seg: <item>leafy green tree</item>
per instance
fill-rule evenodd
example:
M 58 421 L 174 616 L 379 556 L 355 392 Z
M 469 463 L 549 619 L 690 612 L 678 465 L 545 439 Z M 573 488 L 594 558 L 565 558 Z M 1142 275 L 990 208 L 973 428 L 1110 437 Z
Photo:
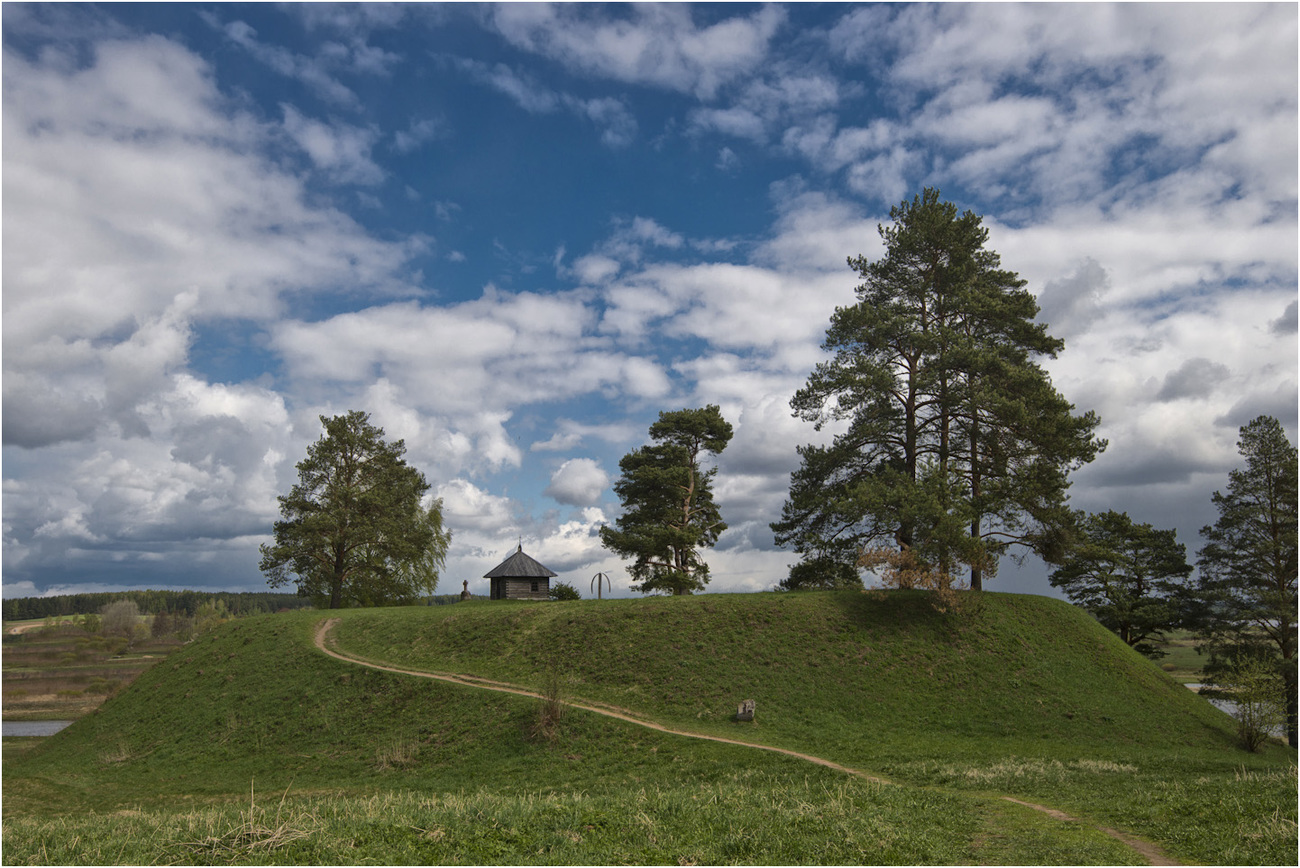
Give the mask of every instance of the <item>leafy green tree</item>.
M 140 621 L 139 607 L 134 600 L 126 599 L 120 599 L 104 606 L 100 616 L 101 630 L 105 633 L 119 634 L 127 638 L 129 644 L 134 638 L 135 630 Z
M 441 497 L 433 500 L 428 509 L 420 508 L 421 516 L 430 533 L 430 543 L 414 560 L 398 565 L 400 581 L 413 588 L 422 596 L 433 596 L 436 592 L 440 576 L 445 564 L 452 537 L 452 531 L 445 527 L 442 514 L 443 502 Z
M 970 588 L 979 589 L 1007 550 L 1058 556 L 1071 521 L 1066 496 L 1069 472 L 1094 458 L 1105 445 L 1092 434 L 1099 420 L 1090 412 L 1077 417 L 1036 360 L 1054 356 L 1063 345 L 1036 322 L 1037 304 L 1016 273 L 1001 269 L 999 254 L 985 247 L 988 233 L 979 216 L 940 200 L 938 190 L 929 189 L 891 209 L 892 226 L 880 228 L 886 254 L 875 262 L 861 256 L 848 261 L 865 281 L 857 288 L 858 304 L 835 310 L 823 345 L 834 357 L 818 365 L 790 403 L 796 416 L 817 425 L 844 424 L 829 446 L 805 445 L 780 521 L 772 524 L 778 544 L 809 555 L 853 563 L 860 552 L 887 546 L 907 554 L 909 562 L 948 576 L 969 570 Z
M 704 454 L 721 454 L 733 436 L 732 426 L 724 420 L 717 404 L 702 408 L 660 413 L 659 420 L 649 428 L 652 443 L 625 455 L 620 462 L 621 478 L 613 485 L 625 508 L 613 527 L 602 527 L 600 534 L 605 547 L 622 556 L 635 559 L 629 571 L 636 582 L 632 590 L 644 593 L 688 594 L 703 589 L 709 580 L 708 565 L 702 559 L 699 549 L 712 546 L 726 526 L 713 500 L 712 483 L 718 468 L 702 469 L 700 463 Z
M 299 480 L 289 494 L 279 497 L 282 519 L 274 524 L 274 545 L 262 545 L 260 566 L 272 588 L 295 582 L 299 593 L 331 608 L 413 603 L 427 585 L 427 572 L 416 565 L 430 560 L 435 536 L 429 512 L 419 505 L 429 486 L 423 475 L 403 461 L 404 442 L 385 443 L 382 429 L 371 425 L 363 412 L 353 411 L 333 418 L 320 417 L 326 433 L 308 448 L 307 458 L 297 464 Z
M 202 604 L 194 615 L 193 634 L 199 636 L 213 631 L 231 619 L 230 611 L 226 606 L 226 601 L 213 597 L 209 597 L 207 602 Z
M 1297 449 L 1287 438 L 1278 419 L 1262 415 L 1240 429 L 1239 453 L 1245 460 L 1245 468 L 1230 471 L 1227 493 L 1214 492 L 1213 501 L 1220 515 L 1215 524 L 1200 531 L 1207 544 L 1199 551 L 1199 593 L 1203 602 L 1201 631 L 1211 658 L 1206 670 L 1212 684 L 1228 684 L 1239 660 L 1252 657 L 1268 659 L 1278 672 L 1289 743 L 1297 747 Z
M 1283 674 L 1264 646 L 1237 646 L 1229 649 L 1219 658 L 1213 686 L 1201 689 L 1201 694 L 1214 699 L 1228 700 L 1235 706 L 1234 714 L 1238 722 L 1238 736 L 1242 747 L 1254 753 L 1286 723 L 1286 686 Z
M 1149 524 L 1135 523 L 1126 513 L 1113 511 L 1081 517 L 1079 539 L 1049 578 L 1052 585 L 1063 590 L 1072 602 L 1090 611 L 1098 621 L 1139 652 L 1156 660 L 1165 654 L 1154 642 L 1162 641 L 1166 632 L 1182 624 L 1186 611 L 1188 587 L 1186 583 L 1193 569 L 1187 562 L 1185 546 L 1177 542 L 1175 530 L 1157 530 Z

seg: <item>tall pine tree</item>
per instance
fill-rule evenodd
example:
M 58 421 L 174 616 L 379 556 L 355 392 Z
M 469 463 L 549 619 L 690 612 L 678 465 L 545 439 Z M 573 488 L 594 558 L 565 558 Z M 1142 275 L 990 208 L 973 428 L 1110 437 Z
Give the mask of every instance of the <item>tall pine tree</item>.
M 817 367 L 791 401 L 795 415 L 817 425 L 848 422 L 829 446 L 805 446 L 780 520 L 772 525 L 778 544 L 793 547 L 807 558 L 830 557 L 842 563 L 869 549 L 892 548 L 941 576 L 967 573 L 973 590 L 994 573 L 1001 554 L 1015 547 L 1054 557 L 1072 521 L 1066 495 L 1069 472 L 1094 458 L 1106 445 L 1093 436 L 1098 420 L 1092 412 L 1077 417 L 1036 360 L 1054 356 L 1063 345 L 1034 320 L 1038 309 L 1022 278 L 1000 267 L 1000 256 L 985 246 L 988 233 L 978 215 L 941 200 L 938 190 L 928 189 L 891 210 L 892 225 L 880 227 L 886 254 L 875 262 L 859 255 L 848 262 L 863 278 L 856 305 L 835 310 L 823 347 L 835 356 Z
M 1294 748 L 1300 740 L 1297 725 L 1297 453 L 1276 417 L 1260 416 L 1240 429 L 1239 451 L 1246 466 L 1230 472 L 1227 493 L 1215 492 L 1212 499 L 1220 515 L 1215 524 L 1200 531 L 1207 544 L 1199 551 L 1199 589 L 1204 604 L 1202 630 L 1212 660 L 1206 668 L 1210 682 L 1232 687 L 1238 670 L 1247 669 L 1253 659 L 1277 674 L 1278 702 L 1285 710 L 1289 743 Z
M 709 580 L 708 566 L 699 549 L 712 546 L 726 527 L 714 502 L 711 483 L 718 469 L 703 470 L 700 463 L 704 454 L 720 454 L 732 438 L 733 427 L 723 418 L 716 404 L 704 408 L 661 413 L 648 432 L 655 442 L 631 452 L 620 461 L 621 477 L 613 486 L 625 507 L 614 528 L 602 527 L 600 534 L 605 547 L 624 557 L 632 558 L 631 574 L 638 583 L 631 589 L 645 593 L 659 592 L 680 595 L 702 590 Z

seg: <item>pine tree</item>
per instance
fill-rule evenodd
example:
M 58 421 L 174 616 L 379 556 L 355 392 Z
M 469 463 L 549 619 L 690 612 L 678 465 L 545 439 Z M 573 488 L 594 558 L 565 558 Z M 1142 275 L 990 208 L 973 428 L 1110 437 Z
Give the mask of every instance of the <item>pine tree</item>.
M 714 501 L 711 484 L 718 468 L 702 469 L 700 463 L 703 454 L 719 455 L 732 438 L 732 426 L 724 420 L 717 405 L 710 405 L 704 408 L 661 413 L 649 432 L 654 443 L 630 452 L 620 462 L 621 478 L 613 485 L 625 508 L 614 528 L 602 527 L 600 534 L 605 547 L 624 557 L 632 558 L 631 574 L 638 583 L 631 589 L 644 593 L 688 594 L 703 589 L 709 580 L 709 570 L 699 550 L 713 545 L 726 526 Z
M 1185 617 L 1188 595 L 1186 581 L 1193 569 L 1187 562 L 1185 546 L 1176 541 L 1176 531 L 1155 529 L 1152 525 L 1135 523 L 1126 513 L 1109 511 L 1080 519 L 1081 538 L 1050 577 L 1051 585 L 1062 589 L 1072 602 L 1083 607 L 1134 649 L 1154 659 L 1165 655 L 1154 643 L 1162 640 L 1166 632 L 1179 626 Z
M 861 256 L 848 261 L 865 281 L 857 288 L 858 304 L 835 310 L 823 346 L 834 358 L 818 365 L 791 402 L 795 415 L 818 426 L 848 422 L 829 446 L 805 446 L 780 520 L 772 525 L 778 543 L 812 558 L 823 556 L 850 563 L 863 551 L 887 545 L 941 575 L 969 572 L 971 587 L 978 590 L 1010 546 L 1057 557 L 1071 520 L 1066 501 L 1069 472 L 1094 458 L 1106 445 L 1092 435 L 1098 421 L 1092 412 L 1076 417 L 1036 359 L 1054 356 L 1063 345 L 1034 320 L 1038 306 L 1016 273 L 1001 269 L 999 255 L 985 247 L 988 233 L 979 216 L 940 200 L 937 190 L 930 189 L 890 210 L 893 225 L 879 228 L 887 252 L 875 262 Z
M 1200 531 L 1207 544 L 1199 551 L 1199 592 L 1204 603 L 1202 631 L 1212 660 L 1206 669 L 1212 683 L 1232 685 L 1235 670 L 1249 670 L 1251 660 L 1263 660 L 1279 674 L 1276 682 L 1284 692 L 1279 702 L 1285 708 L 1290 746 L 1297 747 L 1297 449 L 1287 438 L 1278 419 L 1262 415 L 1240 429 L 1239 452 L 1245 460 L 1245 468 L 1230 471 L 1228 493 L 1214 492 L 1213 501 L 1220 514 L 1215 524 Z

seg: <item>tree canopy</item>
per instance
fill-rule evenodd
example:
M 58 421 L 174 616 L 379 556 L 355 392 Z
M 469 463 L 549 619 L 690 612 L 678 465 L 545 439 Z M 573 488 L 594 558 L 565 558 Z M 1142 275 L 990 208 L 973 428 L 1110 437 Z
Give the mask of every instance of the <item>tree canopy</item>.
M 938 190 L 928 189 L 891 210 L 892 225 L 879 227 L 886 249 L 881 259 L 849 258 L 849 264 L 863 279 L 856 304 L 835 310 L 823 346 L 834 357 L 818 365 L 790 403 L 795 415 L 816 425 L 840 427 L 830 446 L 804 445 L 781 520 L 772 524 L 779 545 L 792 547 L 807 558 L 828 557 L 839 563 L 855 563 L 860 552 L 883 546 L 905 553 L 910 562 L 949 576 L 968 571 L 973 589 L 994 573 L 1001 554 L 1012 549 L 1057 556 L 1071 522 L 1066 499 L 1069 472 L 1094 458 L 1106 445 L 1092 434 L 1099 420 L 1092 412 L 1076 415 L 1036 360 L 1055 355 L 1063 345 L 1034 320 L 1038 304 L 1015 273 L 1001 268 L 999 255 L 985 246 L 988 233 L 978 215 L 941 200 Z
M 440 576 L 445 566 L 446 557 L 452 538 L 452 531 L 445 527 L 442 514 L 443 501 L 439 498 L 433 500 L 428 507 L 419 509 L 419 520 L 425 524 L 430 533 L 430 543 L 412 560 L 398 564 L 399 583 L 412 589 L 421 596 L 432 596 L 436 592 Z
M 789 591 L 797 590 L 862 588 L 863 584 L 861 576 L 855 565 L 836 561 L 828 556 L 822 555 L 803 559 L 790 567 L 788 576 L 777 585 L 778 589 Z
M 1238 448 L 1246 467 L 1230 471 L 1227 493 L 1215 491 L 1212 498 L 1219 514 L 1216 523 L 1200 530 L 1207 543 L 1198 553 L 1199 593 L 1204 603 L 1202 628 L 1211 658 L 1207 673 L 1213 683 L 1231 683 L 1234 669 L 1248 668 L 1249 659 L 1263 659 L 1279 673 L 1290 745 L 1297 746 L 1296 666 L 1297 662 L 1297 449 L 1287 438 L 1278 419 L 1262 415 L 1241 428 Z
M 441 537 L 440 503 L 422 509 L 421 500 L 429 486 L 422 474 L 404 462 L 404 442 L 385 443 L 383 430 L 370 424 L 368 414 L 354 410 L 345 415 L 320 418 L 326 433 L 308 448 L 307 457 L 297 464 L 298 481 L 287 495 L 279 497 L 282 519 L 274 524 L 274 544 L 261 546 L 261 566 L 272 588 L 295 582 L 300 593 L 332 608 L 409 603 L 436 587 L 436 568 L 447 550 Z
M 1154 643 L 1162 640 L 1166 632 L 1182 624 L 1186 611 L 1188 587 L 1185 582 L 1193 570 L 1186 560 L 1185 546 L 1177 542 L 1175 530 L 1157 530 L 1149 524 L 1135 523 L 1126 513 L 1111 511 L 1080 518 L 1081 537 L 1050 577 L 1051 585 L 1062 589 L 1072 602 L 1087 609 L 1105 626 L 1139 652 L 1154 658 L 1164 655 Z
M 626 454 L 620 462 L 621 478 L 613 485 L 625 508 L 613 527 L 601 528 L 602 543 L 617 554 L 634 559 L 630 571 L 636 582 L 633 591 L 687 594 L 700 590 L 709 582 L 709 570 L 698 549 L 712 546 L 726 527 L 714 502 L 711 484 L 718 468 L 702 469 L 699 461 L 706 454 L 721 454 L 733 436 L 732 426 L 724 420 L 717 404 L 702 408 L 660 413 L 659 420 L 649 428 L 653 443 Z

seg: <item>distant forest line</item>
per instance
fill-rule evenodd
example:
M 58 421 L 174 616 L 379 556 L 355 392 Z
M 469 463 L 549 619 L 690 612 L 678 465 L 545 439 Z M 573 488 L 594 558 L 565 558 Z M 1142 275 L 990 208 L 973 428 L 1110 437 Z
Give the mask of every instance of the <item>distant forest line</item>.
M 84 593 L 38 597 L 23 597 L 3 600 L 3 621 L 13 621 L 96 613 L 109 603 L 122 599 L 134 600 L 142 614 L 150 615 L 165 611 L 171 614 L 193 617 L 202 604 L 213 599 L 223 601 L 228 612 L 235 617 L 293 609 L 313 608 L 312 600 L 293 593 L 259 592 L 212 592 L 160 590 L 131 590 L 127 591 Z M 423 599 L 422 604 L 443 605 L 460 602 L 460 594 L 443 594 Z
M 188 590 L 131 590 L 127 591 L 84 593 L 39 597 L 5 598 L 2 609 L 4 620 L 26 620 L 50 617 L 60 617 L 98 612 L 107 604 L 124 599 L 135 601 L 141 614 L 156 614 L 165 611 L 171 614 L 193 617 L 202 604 L 214 599 L 224 602 L 229 613 L 238 616 L 292 609 L 311 608 L 312 602 L 295 594 L 266 592 L 204 592 Z

